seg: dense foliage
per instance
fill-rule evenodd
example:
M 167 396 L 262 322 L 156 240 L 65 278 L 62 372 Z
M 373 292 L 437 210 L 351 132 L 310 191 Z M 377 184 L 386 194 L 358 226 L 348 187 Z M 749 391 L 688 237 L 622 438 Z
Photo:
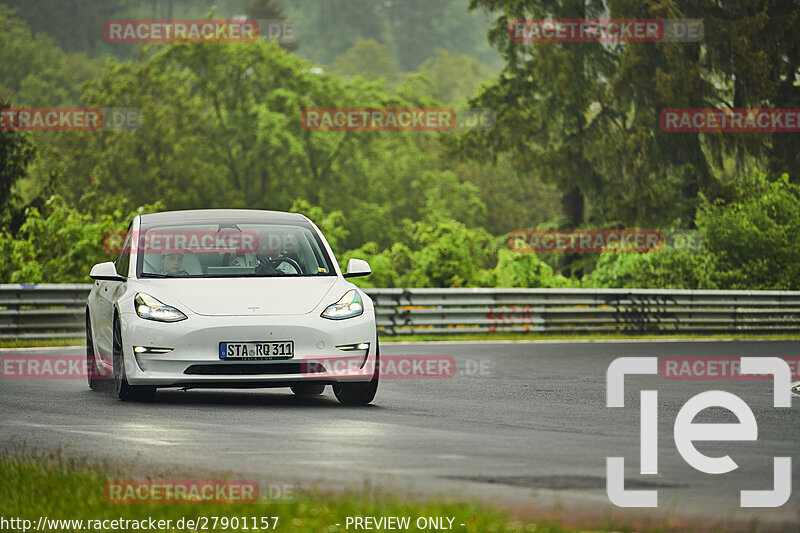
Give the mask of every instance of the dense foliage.
M 343 266 L 351 256 L 369 260 L 374 274 L 357 283 L 377 287 L 531 287 L 800 288 L 800 197 L 797 134 L 666 134 L 657 128 L 660 107 L 712 107 L 723 101 L 741 107 L 800 107 L 799 84 L 784 83 L 798 63 L 790 51 L 780 61 L 764 62 L 772 44 L 766 37 L 736 44 L 739 69 L 734 73 L 724 52 L 736 35 L 717 31 L 705 42 L 616 45 L 509 42 L 506 21 L 515 17 L 596 16 L 594 3 L 473 0 L 473 7 L 491 10 L 471 13 L 458 1 L 438 0 L 402 10 L 342 2 L 340 11 L 313 10 L 307 4 L 252 0 L 241 4 L 220 2 L 225 17 L 242 9 L 263 16 L 291 16 L 307 9 L 303 28 L 349 15 L 350 33 L 327 26 L 290 47 L 264 42 L 228 44 L 171 44 L 122 49 L 75 30 L 71 38 L 32 8 L 16 13 L 0 3 L 0 106 L 81 106 L 140 109 L 143 126 L 132 131 L 0 133 L 0 282 L 84 282 L 91 264 L 110 258 L 103 248 L 104 232 L 124 229 L 134 213 L 166 209 L 235 208 L 291 210 L 305 213 L 325 231 Z M 496 129 L 470 133 L 306 131 L 300 124 L 300 111 L 307 107 L 490 106 L 499 117 Z M 696 250 L 665 249 L 659 252 L 581 255 L 514 253 L 507 248 L 507 235 L 516 228 L 635 227 L 698 229 L 704 245 Z M 148 9 L 172 9 L 176 17 L 190 14 L 190 3 L 117 1 L 102 6 L 79 1 L 89 20 L 128 16 L 154 16 Z M 656 3 L 614 2 L 613 16 L 697 16 L 701 2 L 684 1 L 663 13 Z M 792 40 L 791 14 L 795 11 L 762 13 L 763 23 Z M 505 65 L 501 70 L 496 53 L 461 31 L 486 32 Z M 706 34 L 739 8 L 720 7 L 716 17 L 706 17 Z M 449 24 L 429 28 L 438 16 Z

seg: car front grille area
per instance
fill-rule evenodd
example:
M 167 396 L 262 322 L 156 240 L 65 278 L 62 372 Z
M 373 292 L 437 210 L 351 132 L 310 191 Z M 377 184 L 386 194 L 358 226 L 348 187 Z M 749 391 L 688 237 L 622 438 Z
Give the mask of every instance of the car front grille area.
M 326 372 L 323 366 L 317 362 L 311 362 L 298 361 L 294 362 L 290 362 L 255 364 L 230 363 L 220 364 L 197 364 L 189 366 L 184 372 L 185 375 L 273 375 L 296 374 L 321 374 Z

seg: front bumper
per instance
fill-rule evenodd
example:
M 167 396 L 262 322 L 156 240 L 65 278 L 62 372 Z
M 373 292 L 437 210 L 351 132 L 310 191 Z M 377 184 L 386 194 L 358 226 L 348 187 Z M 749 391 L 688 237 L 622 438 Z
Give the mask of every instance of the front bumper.
M 173 323 L 163 323 L 142 319 L 134 313 L 122 313 L 120 317 L 126 376 L 130 385 L 153 385 L 161 387 L 280 387 L 305 382 L 327 383 L 369 381 L 373 376 L 377 346 L 374 312 L 371 308 L 358 317 L 344 320 L 327 320 L 315 314 L 284 316 L 205 316 L 192 314 L 185 320 Z M 255 341 L 294 341 L 294 354 L 293 358 L 273 359 L 231 360 L 219 359 L 219 342 L 251 342 Z M 134 346 L 173 349 L 166 353 L 134 353 Z M 368 350 L 341 351 L 335 346 L 369 343 Z M 342 361 L 347 361 L 346 372 L 342 372 Z

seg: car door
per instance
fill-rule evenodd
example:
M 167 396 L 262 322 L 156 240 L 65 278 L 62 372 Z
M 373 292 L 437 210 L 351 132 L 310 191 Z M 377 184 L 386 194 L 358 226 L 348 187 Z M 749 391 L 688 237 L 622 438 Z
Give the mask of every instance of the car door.
M 95 312 L 92 318 L 93 329 L 99 354 L 108 360 L 104 362 L 110 363 L 113 347 L 113 313 L 115 304 L 120 295 L 124 292 L 124 282 L 116 281 L 101 281 L 95 281 Z M 129 273 L 130 253 L 132 236 L 131 225 L 126 233 L 120 253 L 115 262 L 115 267 L 119 275 L 127 277 Z

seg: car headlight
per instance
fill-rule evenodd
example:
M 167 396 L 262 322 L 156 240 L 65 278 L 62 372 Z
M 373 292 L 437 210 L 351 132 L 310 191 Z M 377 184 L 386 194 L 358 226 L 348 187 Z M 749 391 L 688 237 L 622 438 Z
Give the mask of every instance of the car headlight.
M 138 293 L 134 300 L 136 313 L 140 318 L 151 320 L 165 322 L 175 322 L 183 320 L 187 318 L 187 316 L 174 307 L 166 305 L 157 299 L 145 293 Z
M 325 318 L 337 320 L 355 317 L 363 313 L 363 307 L 360 295 L 356 290 L 351 289 L 337 302 L 327 307 L 320 315 Z

